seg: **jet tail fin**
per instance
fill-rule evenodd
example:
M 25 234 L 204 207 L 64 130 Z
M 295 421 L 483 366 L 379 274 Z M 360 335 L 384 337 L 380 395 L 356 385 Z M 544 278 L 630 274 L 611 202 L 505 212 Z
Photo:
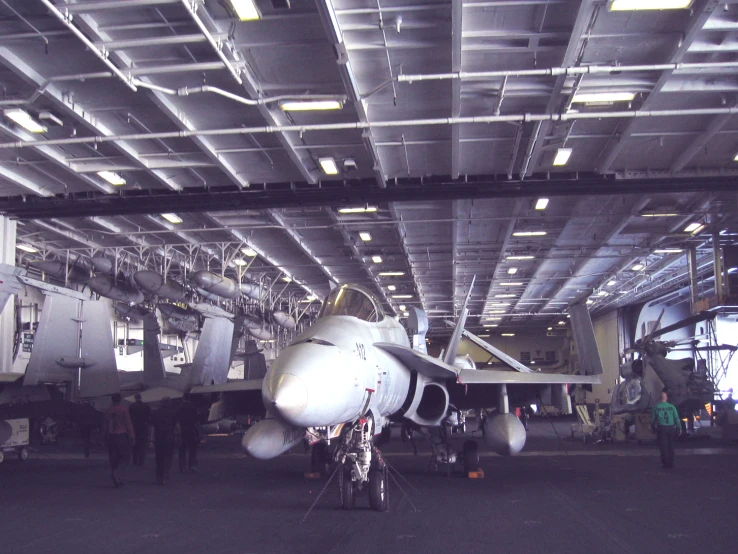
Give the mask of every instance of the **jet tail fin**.
M 460 312 L 459 317 L 446 350 L 445 356 L 443 360 L 446 364 L 453 365 L 455 360 L 468 314 L 468 305 L 474 285 L 476 277 L 474 277 L 471 283 Z
M 226 382 L 230 366 L 231 345 L 233 338 L 233 321 L 224 317 L 207 317 L 203 325 L 198 344 L 192 364 L 190 365 L 188 378 L 189 384 L 193 386 L 207 384 L 221 384 Z
M 143 380 L 148 386 L 163 381 L 166 377 L 166 373 L 160 346 L 160 342 L 159 335 L 161 330 L 155 313 L 151 313 L 143 317 L 144 332 L 143 353 Z
M 586 305 L 586 297 L 585 297 L 569 305 L 569 312 L 571 317 L 572 329 L 579 359 L 579 365 L 584 375 L 598 375 L 603 373 L 603 369 L 595 336 L 592 322 L 589 311 Z

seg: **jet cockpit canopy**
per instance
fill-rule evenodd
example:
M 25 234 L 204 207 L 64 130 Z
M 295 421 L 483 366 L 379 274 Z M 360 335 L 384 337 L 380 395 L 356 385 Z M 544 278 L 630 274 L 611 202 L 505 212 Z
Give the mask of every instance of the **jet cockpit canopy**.
M 385 314 L 379 302 L 373 294 L 366 288 L 360 285 L 347 284 L 335 289 L 326 297 L 318 317 L 333 316 L 352 316 L 367 322 L 378 322 L 384 320 Z

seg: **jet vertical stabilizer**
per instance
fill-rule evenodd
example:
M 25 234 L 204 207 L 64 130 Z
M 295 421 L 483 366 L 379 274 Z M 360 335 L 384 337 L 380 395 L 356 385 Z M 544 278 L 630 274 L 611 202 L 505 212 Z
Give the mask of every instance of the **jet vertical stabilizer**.
M 206 317 L 192 364 L 190 363 L 188 379 L 190 385 L 201 385 L 222 384 L 226 382 L 230 367 L 231 347 L 234 329 L 234 322 L 223 317 Z
M 162 382 L 166 377 L 166 373 L 160 346 L 160 341 L 159 337 L 161 330 L 155 313 L 150 313 L 143 317 L 144 332 L 143 349 L 143 383 L 147 385 L 151 385 Z
M 451 365 L 454 363 L 462 336 L 468 312 L 467 308 L 475 282 L 475 276 L 471 283 L 460 312 L 458 321 L 445 352 L 445 355 L 443 360 L 446 364 Z
M 592 321 L 586 303 L 586 297 L 583 298 L 569 305 L 569 310 L 574 338 L 579 359 L 579 364 L 583 371 L 583 375 L 598 375 L 603 373 L 603 368 L 596 341 Z
M 427 346 L 425 338 L 429 327 L 428 317 L 424 310 L 411 306 L 409 309 L 408 327 L 412 335 L 412 349 L 427 354 Z
M 111 317 L 110 303 L 106 301 L 87 300 L 82 303 L 81 334 L 80 345 L 81 359 L 89 361 L 90 365 L 82 370 L 80 378 L 80 387 L 79 394 L 81 398 L 98 397 L 120 392 L 120 385 L 115 358 L 112 332 L 110 323 Z
M 18 294 L 22 289 L 21 285 L 15 276 L 25 274 L 25 270 L 8 264 L 0 264 L 0 312 L 2 312 L 11 295 Z

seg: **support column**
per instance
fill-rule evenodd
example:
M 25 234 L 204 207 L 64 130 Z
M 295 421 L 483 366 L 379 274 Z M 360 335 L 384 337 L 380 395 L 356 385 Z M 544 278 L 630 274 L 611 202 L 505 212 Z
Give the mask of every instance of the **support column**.
M 12 368 L 12 354 L 14 335 L 14 298 L 11 297 L 0 314 L 0 372 L 10 372 Z M 0 263 L 15 265 L 16 241 L 16 221 L 0 215 Z
M 689 247 L 686 252 L 687 256 L 689 276 L 689 283 L 690 305 L 692 315 L 696 314 L 696 309 L 698 294 L 697 287 L 698 283 L 697 272 L 697 260 L 696 247 Z
M 719 242 L 719 233 L 712 233 L 713 258 L 714 257 L 713 263 L 714 275 L 715 292 L 718 306 L 722 304 L 724 296 L 723 291 L 723 284 L 722 251 Z

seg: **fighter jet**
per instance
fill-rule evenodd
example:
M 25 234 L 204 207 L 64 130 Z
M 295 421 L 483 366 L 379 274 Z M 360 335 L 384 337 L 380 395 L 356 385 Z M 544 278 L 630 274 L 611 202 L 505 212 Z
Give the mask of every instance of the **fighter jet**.
M 267 372 L 261 391 L 263 403 L 270 417 L 253 425 L 243 437 L 242 446 L 251 455 L 262 460 L 276 457 L 300 443 L 307 435 L 313 443 L 335 443 L 333 459 L 344 465 L 339 474 L 344 509 L 351 509 L 355 491 L 368 487 L 371 506 L 378 510 L 386 509 L 387 474 L 373 440 L 390 422 L 404 419 L 424 428 L 439 428 L 452 404 L 460 409 L 483 407 L 496 410 L 485 422 L 487 444 L 495 451 L 504 455 L 518 454 L 525 444 L 526 431 L 510 407 L 539 402 L 558 405 L 566 412 L 572 413 L 566 384 L 597 384 L 602 368 L 598 355 L 590 360 L 581 358 L 588 375 L 564 375 L 514 371 L 463 369 L 454 365 L 467 314 L 466 306 L 471 292 L 470 288 L 455 329 L 442 360 L 423 353 L 425 340 L 412 348 L 405 329 L 395 318 L 386 315 L 376 297 L 365 287 L 347 284 L 334 289 L 325 300 L 317 321 L 278 355 Z M 584 334 L 594 343 L 591 321 L 586 308 L 571 311 L 573 325 L 590 327 Z M 464 454 L 465 461 L 473 461 L 476 455 L 476 445 L 468 440 Z

